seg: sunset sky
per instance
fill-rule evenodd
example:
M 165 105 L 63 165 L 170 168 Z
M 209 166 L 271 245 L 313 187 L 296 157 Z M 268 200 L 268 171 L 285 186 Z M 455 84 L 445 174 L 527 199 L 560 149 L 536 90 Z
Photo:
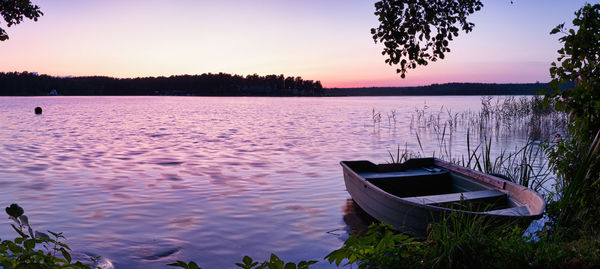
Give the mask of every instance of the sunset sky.
M 409 71 L 406 79 L 401 79 L 393 67 L 387 66 L 381 53 L 382 46 L 373 42 L 369 30 L 379 24 L 373 12 L 375 0 L 237 0 L 211 1 L 175 0 L 171 1 L 139 0 L 106 0 L 102 1 L 80 0 L 32 0 L 46 14 L 37 22 L 28 21 L 6 29 L 10 37 L 8 41 L 0 42 L 0 72 L 27 71 L 60 76 L 104 75 L 118 77 L 163 76 L 222 72 L 242 75 L 253 74 L 282 74 L 320 81 L 327 87 L 407 86 L 452 82 L 549 82 L 548 66 L 556 57 L 559 46 L 558 35 L 549 35 L 550 30 L 558 24 L 572 21 L 574 12 L 586 2 L 578 0 L 514 0 L 514 5 L 508 0 L 486 0 L 482 10 L 471 17 L 476 26 L 473 32 L 461 35 L 449 46 L 452 50 L 445 60 Z

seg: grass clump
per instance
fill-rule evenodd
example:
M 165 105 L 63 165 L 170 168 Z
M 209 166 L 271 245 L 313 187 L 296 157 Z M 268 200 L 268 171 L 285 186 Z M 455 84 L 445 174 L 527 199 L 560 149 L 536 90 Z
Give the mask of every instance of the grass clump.
M 430 225 L 428 238 L 420 241 L 395 231 L 393 227 L 384 223 L 372 224 L 366 232 L 351 235 L 340 249 L 335 250 L 325 257 L 330 263 L 350 265 L 355 265 L 360 268 L 483 268 L 593 268 L 600 264 L 600 241 L 594 238 L 582 238 L 576 241 L 566 241 L 562 238 L 553 236 L 547 229 L 524 237 L 521 226 L 513 223 L 506 223 L 499 226 L 485 218 L 454 213 L 446 216 L 443 221 Z

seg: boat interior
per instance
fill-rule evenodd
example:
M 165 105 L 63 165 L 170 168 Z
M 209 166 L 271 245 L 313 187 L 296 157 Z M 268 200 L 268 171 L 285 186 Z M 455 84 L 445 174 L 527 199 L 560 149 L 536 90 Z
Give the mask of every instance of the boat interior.
M 350 164 L 359 175 L 382 190 L 390 194 L 401 198 L 412 203 L 486 213 L 490 214 L 523 216 L 529 214 L 527 207 L 514 200 L 506 193 L 484 183 L 438 166 L 423 164 L 410 166 L 394 165 L 380 165 L 373 167 L 362 164 L 355 165 Z

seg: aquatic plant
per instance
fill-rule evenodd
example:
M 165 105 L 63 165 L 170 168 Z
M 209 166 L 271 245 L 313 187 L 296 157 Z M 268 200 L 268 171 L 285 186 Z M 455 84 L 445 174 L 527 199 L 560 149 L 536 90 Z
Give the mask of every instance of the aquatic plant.
M 558 134 L 563 135 L 568 134 L 565 125 L 568 117 L 566 113 L 553 109 L 551 105 L 544 105 L 543 97 L 537 96 L 505 97 L 498 97 L 482 96 L 481 101 L 481 108 L 476 111 L 469 110 L 458 112 L 443 107 L 438 110 L 432 110 L 426 105 L 422 108 L 416 108 L 415 112 L 411 115 L 410 128 L 417 133 L 425 131 L 431 131 L 438 134 L 446 127 L 450 136 L 457 130 L 471 129 L 472 134 L 481 137 L 485 136 L 489 137 L 514 136 L 530 139 L 536 141 L 550 141 Z
M 371 116 L 373 123 L 374 127 L 376 124 L 379 128 L 381 122 L 382 116 L 381 112 L 377 112 L 373 107 Z
M 419 154 L 409 150 L 408 148 L 408 144 L 405 144 L 405 146 L 401 151 L 400 145 L 398 145 L 397 150 L 395 155 L 391 153 L 393 152 L 388 151 L 391 161 L 387 163 L 397 164 L 402 163 L 412 158 L 417 158 L 421 156 Z
M 418 158 L 424 156 L 433 156 L 466 167 L 486 173 L 496 175 L 516 183 L 530 188 L 538 192 L 542 191 L 547 194 L 551 191 L 546 188 L 547 184 L 555 179 L 549 166 L 549 162 L 545 156 L 544 147 L 538 143 L 530 141 L 521 147 L 517 146 L 511 151 L 504 149 L 496 156 L 492 155 L 492 139 L 486 137 L 476 145 L 472 145 L 471 140 L 470 129 L 467 129 L 466 143 L 467 151 L 466 155 L 453 155 L 451 145 L 448 141 L 445 125 L 444 128 L 436 138 L 438 146 L 437 152 L 427 153 L 423 148 L 419 133 L 415 134 L 419 147 L 419 151 L 409 150 L 407 142 L 402 150 L 398 144 L 395 154 L 388 150 L 389 159 L 388 163 L 401 163 L 412 158 Z
M 530 141 L 521 147 L 517 146 L 511 151 L 504 149 L 495 157 L 491 155 L 492 143 L 491 139 L 485 138 L 483 142 L 478 144 L 474 149 L 470 144 L 470 139 L 467 140 L 468 157 L 465 159 L 463 155 L 460 159 L 454 158 L 450 158 L 450 160 L 462 166 L 468 167 L 482 172 L 496 175 L 532 189 L 538 192 L 542 191 L 549 192 L 545 187 L 546 183 L 555 179 L 549 167 L 549 163 L 544 154 L 544 148 L 538 143 Z
M 397 111 L 393 109 L 387 114 L 388 120 L 388 124 L 391 128 L 393 121 L 393 126 L 395 129 L 397 121 L 396 117 L 397 115 Z

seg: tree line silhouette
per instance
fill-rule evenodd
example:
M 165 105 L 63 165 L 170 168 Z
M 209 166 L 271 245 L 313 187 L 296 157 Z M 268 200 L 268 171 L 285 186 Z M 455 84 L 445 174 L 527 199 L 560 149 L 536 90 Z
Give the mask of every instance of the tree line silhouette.
M 323 88 L 320 81 L 305 80 L 300 77 L 293 77 L 281 75 L 272 75 L 260 76 L 256 74 L 244 76 L 221 73 L 216 74 L 184 75 L 165 77 L 117 78 L 102 76 L 72 77 L 58 77 L 28 72 L 12 72 L 4 73 L 0 72 L 0 96 L 17 96 L 48 95 L 54 90 L 60 95 L 182 95 L 205 96 L 323 96 Z
M 331 88 L 326 90 L 326 95 L 331 96 L 432 96 L 455 95 L 537 95 L 541 94 L 550 87 L 550 83 L 538 83 L 453 83 L 435 84 L 424 86 L 402 87 L 375 87 L 353 88 Z M 560 84 L 559 88 L 563 90 L 574 87 L 574 82 Z

